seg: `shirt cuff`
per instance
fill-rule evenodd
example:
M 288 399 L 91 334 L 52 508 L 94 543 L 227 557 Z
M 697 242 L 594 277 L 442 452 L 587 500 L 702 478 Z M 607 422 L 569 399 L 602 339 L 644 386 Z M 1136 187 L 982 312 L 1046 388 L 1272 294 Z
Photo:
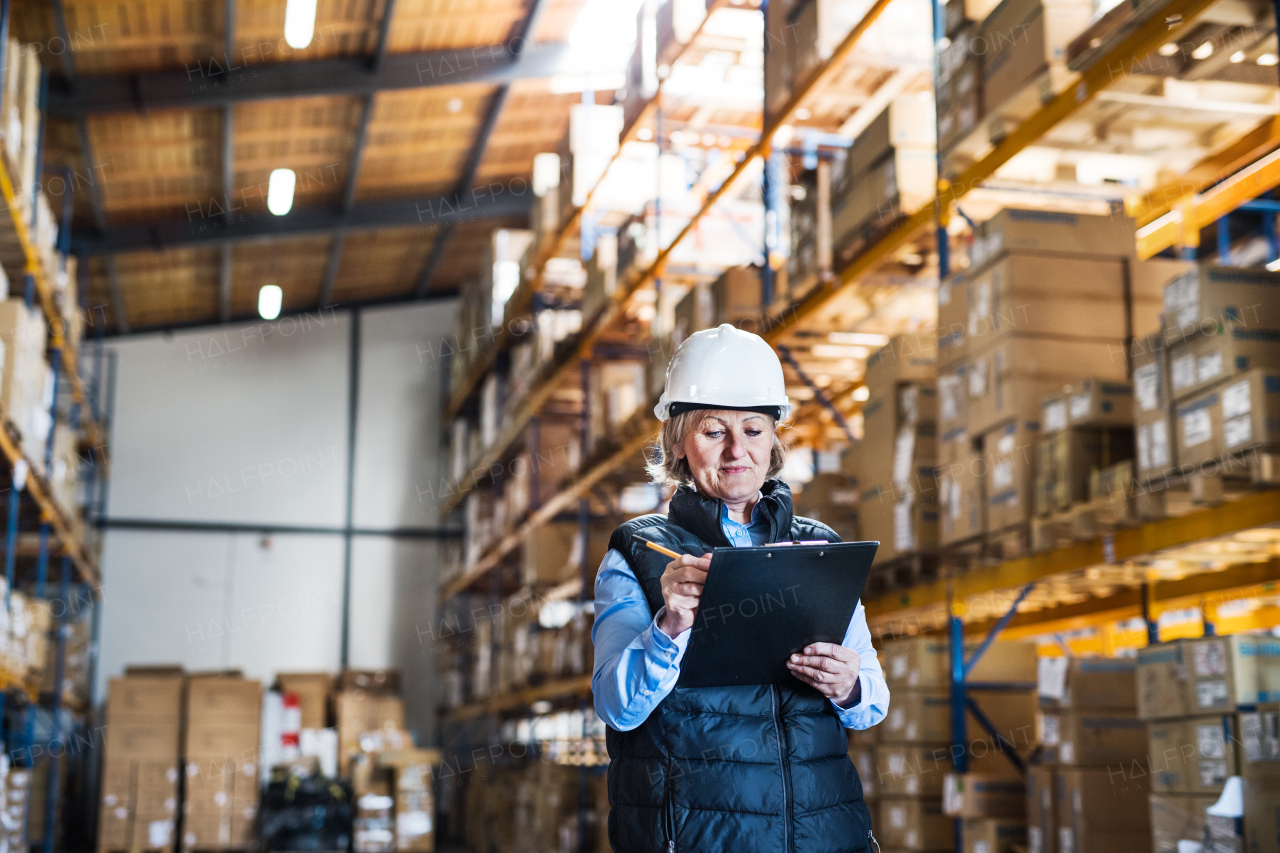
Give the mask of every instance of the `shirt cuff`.
M 860 687 L 860 697 L 857 703 L 846 708 L 841 706 L 833 699 L 829 700 L 846 729 L 852 727 L 857 716 L 866 710 L 870 692 L 864 673 L 859 673 L 858 680 Z
M 638 636 L 634 646 L 645 650 L 658 659 L 672 665 L 678 665 L 682 659 L 687 647 L 692 632 L 688 628 L 674 638 L 669 637 L 659 626 L 659 622 L 666 611 L 665 604 L 655 615 L 647 629 Z

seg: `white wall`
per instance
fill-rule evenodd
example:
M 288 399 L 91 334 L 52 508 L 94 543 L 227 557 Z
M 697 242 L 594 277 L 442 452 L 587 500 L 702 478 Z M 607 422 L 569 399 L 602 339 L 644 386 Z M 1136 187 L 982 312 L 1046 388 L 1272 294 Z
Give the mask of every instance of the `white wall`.
M 110 343 L 118 358 L 108 516 L 114 520 L 341 528 L 345 520 L 350 314 L 328 312 L 307 318 L 128 338 Z M 277 672 L 339 668 L 344 537 L 330 533 L 278 533 L 266 538 L 250 532 L 108 527 L 103 554 L 104 600 L 100 684 L 130 664 L 179 663 L 190 669 L 237 668 L 268 682 Z M 362 311 L 353 526 L 368 531 L 441 526 L 429 485 L 438 480 L 440 384 L 439 341 L 453 329 L 453 302 Z M 429 740 L 434 716 L 433 662 L 418 641 L 417 624 L 427 624 L 435 605 L 440 546 L 430 539 L 361 534 L 353 539 L 350 666 L 402 669 L 411 726 Z

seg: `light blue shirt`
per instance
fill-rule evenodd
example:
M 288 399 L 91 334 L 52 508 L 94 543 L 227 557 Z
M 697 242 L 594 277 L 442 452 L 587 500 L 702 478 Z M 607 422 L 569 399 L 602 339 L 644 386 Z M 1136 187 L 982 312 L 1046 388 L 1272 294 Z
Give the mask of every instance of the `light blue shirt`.
M 675 686 L 691 632 L 686 630 L 673 639 L 656 626 L 666 607 L 653 615 L 636 576 L 620 552 L 609 549 L 602 562 L 596 579 L 592 638 L 596 654 L 592 684 L 596 713 L 610 726 L 622 732 L 638 727 Z M 844 727 L 863 730 L 881 721 L 888 712 L 890 694 L 872 644 L 863 606 L 859 602 L 841 644 L 859 654 L 861 695 L 859 703 L 847 709 L 831 702 Z M 722 508 L 721 527 L 732 547 L 767 545 L 768 525 L 759 515 L 757 503 L 748 526 L 732 520 Z

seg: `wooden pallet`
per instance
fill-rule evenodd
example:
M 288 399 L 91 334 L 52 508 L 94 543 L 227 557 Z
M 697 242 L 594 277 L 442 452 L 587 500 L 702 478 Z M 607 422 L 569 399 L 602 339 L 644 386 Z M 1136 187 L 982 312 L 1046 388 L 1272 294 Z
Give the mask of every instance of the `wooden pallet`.
M 1163 478 L 1135 484 L 1133 498 L 1136 516 L 1140 522 L 1179 517 L 1202 508 L 1236 500 L 1251 491 L 1280 486 L 1280 453 L 1254 450 L 1224 458 L 1213 465 L 1203 465 L 1188 473 L 1175 473 Z
M 1021 523 L 996 531 L 992 531 L 985 534 L 985 558 L 992 561 L 1000 562 L 1025 556 L 1032 552 L 1031 524 L 1027 523 Z
M 978 534 L 966 539 L 944 545 L 939 552 L 940 565 L 950 574 L 955 576 L 963 575 L 988 563 L 985 539 L 984 535 Z

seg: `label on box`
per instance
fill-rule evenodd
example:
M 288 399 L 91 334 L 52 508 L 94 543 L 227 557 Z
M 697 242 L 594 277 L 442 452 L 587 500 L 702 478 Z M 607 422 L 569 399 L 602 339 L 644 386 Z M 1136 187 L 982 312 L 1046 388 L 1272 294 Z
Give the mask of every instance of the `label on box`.
M 888 731 L 896 732 L 904 728 L 905 714 L 901 708 L 892 706 L 885 721 Z
M 995 490 L 1000 490 L 1013 484 L 1013 465 L 1011 461 L 1004 460 L 997 463 L 992 470 L 992 482 Z
M 1227 777 L 1227 761 L 1216 760 L 1201 760 L 1199 771 L 1200 784 L 1205 787 L 1220 787 L 1225 784 Z
M 1196 728 L 1197 748 L 1200 755 L 1205 758 L 1225 758 L 1225 741 L 1221 724 L 1197 724 Z
M 1226 680 L 1216 680 L 1197 683 L 1196 687 L 1197 707 L 1202 708 L 1218 707 L 1227 703 L 1228 693 Z
M 1185 446 L 1189 447 L 1208 442 L 1212 437 L 1210 412 L 1206 409 L 1198 409 L 1179 417 L 1182 425 Z
M 984 840 L 979 840 L 974 842 L 973 849 L 973 853 L 990 853 L 989 844 Z
M 940 419 L 944 421 L 953 421 L 959 418 L 959 406 L 961 389 L 959 376 L 954 374 L 949 375 L 938 378 L 937 384 L 939 401 Z
M 170 842 L 170 837 L 172 829 L 172 822 L 165 820 L 159 820 L 157 821 L 151 821 L 148 825 L 148 831 L 149 845 L 153 848 L 159 848 L 168 846 Z
M 1252 420 L 1250 416 L 1244 415 L 1224 421 L 1223 428 L 1224 447 L 1231 448 L 1246 444 L 1252 440 Z
M 1067 412 L 1065 403 L 1062 401 L 1055 401 L 1043 407 L 1043 429 L 1046 431 L 1055 431 L 1065 429 L 1067 421 Z
M 1060 740 L 1060 720 L 1058 716 L 1054 715 L 1044 715 L 1042 718 L 1042 743 L 1047 746 L 1051 746 L 1058 745 Z
M 914 427 L 905 427 L 899 431 L 895 443 L 892 478 L 895 484 L 901 486 L 905 485 L 909 482 L 914 460 L 915 431 Z
M 113 813 L 117 819 L 123 820 L 128 819 L 129 811 L 125 806 L 116 807 Z
M 914 828 L 908 830 L 904 835 L 907 848 L 914 848 L 917 846 L 918 836 L 918 831 Z
M 1241 714 L 1241 738 L 1244 746 L 1245 760 L 1250 763 L 1263 761 L 1272 762 L 1280 761 L 1280 715 L 1273 711 Z
M 1072 420 L 1079 420 L 1087 418 L 1090 414 L 1091 410 L 1091 397 L 1088 393 L 1076 394 L 1070 398 L 1069 415 Z
M 1217 351 L 1200 356 L 1197 361 L 1196 372 L 1199 383 L 1205 383 L 1223 375 L 1223 360 L 1222 353 Z
M 939 286 L 938 293 L 938 305 L 943 306 L 950 305 L 952 294 L 952 286 L 950 281 L 945 281 Z
M 1137 431 L 1136 436 L 1138 467 L 1140 471 L 1145 471 L 1153 468 L 1151 453 L 1151 432 L 1150 428 L 1153 424 L 1140 426 Z
M 1152 467 L 1165 467 L 1169 465 L 1171 460 L 1168 421 L 1162 420 L 1150 424 L 1149 435 L 1150 458 Z
M 976 287 L 974 304 L 969 311 L 968 332 L 970 336 L 977 336 L 988 330 L 984 328 L 986 318 L 991 314 L 991 281 L 983 281 Z
M 1042 832 L 1040 826 L 1030 826 L 1028 829 L 1028 853 L 1044 853 L 1043 846 Z
M 985 396 L 987 389 L 987 360 L 984 358 L 975 361 L 969 373 L 969 396 L 975 398 Z
M 905 735 L 907 740 L 912 741 L 916 740 L 918 728 L 916 722 L 912 721 L 906 726 Z
M 1058 832 L 1058 853 L 1074 853 L 1073 834 L 1071 827 L 1059 827 Z
M 424 811 L 411 811 L 404 813 L 397 813 L 396 818 L 396 834 L 399 839 L 416 836 L 426 835 L 432 831 L 432 822 L 430 814 Z
M 1145 412 L 1155 410 L 1159 404 L 1159 364 L 1152 363 L 1143 365 L 1133 371 L 1135 398 L 1139 411 Z
M 891 677 L 897 680 L 902 679 L 907 673 L 908 662 L 905 654 L 894 655 L 890 660 Z
M 1061 700 L 1065 695 L 1065 682 L 1069 661 L 1064 655 L 1057 657 L 1042 657 L 1038 659 L 1037 688 L 1039 696 L 1055 700 Z
M 103 801 L 105 806 L 109 808 L 115 806 L 118 801 L 116 795 L 108 793 L 104 796 Z
M 919 784 L 920 780 L 918 775 L 913 774 L 906 777 L 905 782 L 905 792 L 910 795 L 915 795 L 919 793 Z
M 1224 420 L 1251 413 L 1250 385 L 1247 380 L 1238 382 L 1224 388 L 1222 392 L 1222 410 Z
M 905 807 L 899 806 L 894 806 L 889 809 L 889 823 L 892 828 L 897 829 L 904 829 L 907 823 L 906 818 L 906 811 Z
M 1064 741 L 1059 748 L 1059 755 L 1061 763 L 1070 764 L 1074 763 L 1074 743 L 1071 741 Z
M 1174 391 L 1178 392 L 1196 385 L 1196 365 L 1194 356 L 1187 354 L 1174 359 L 1171 364 L 1171 383 Z
M 1227 673 L 1227 664 L 1225 643 L 1220 640 L 1210 640 L 1195 644 L 1193 658 L 1194 675 L 1197 677 L 1223 675 Z
M 912 527 L 912 500 L 909 498 L 896 504 L 894 509 L 895 523 L 894 537 L 896 550 L 903 551 L 913 550 L 914 538 Z

